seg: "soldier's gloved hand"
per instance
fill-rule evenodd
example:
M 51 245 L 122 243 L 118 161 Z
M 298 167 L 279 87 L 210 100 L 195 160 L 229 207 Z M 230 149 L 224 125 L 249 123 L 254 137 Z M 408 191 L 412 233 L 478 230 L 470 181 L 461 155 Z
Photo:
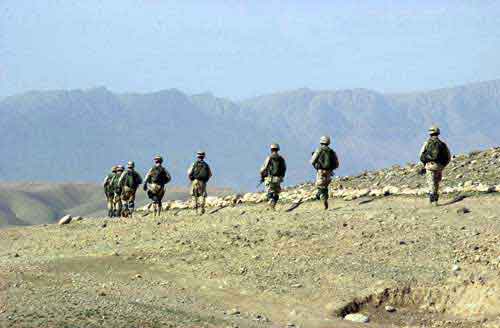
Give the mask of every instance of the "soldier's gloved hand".
M 420 169 L 418 173 L 422 176 L 426 174 L 426 170 L 424 166 L 423 168 Z

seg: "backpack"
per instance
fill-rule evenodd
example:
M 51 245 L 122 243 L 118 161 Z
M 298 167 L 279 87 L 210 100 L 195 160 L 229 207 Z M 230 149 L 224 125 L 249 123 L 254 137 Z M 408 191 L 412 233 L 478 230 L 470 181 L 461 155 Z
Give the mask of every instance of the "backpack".
M 268 173 L 268 176 L 275 177 L 284 177 L 286 172 L 286 165 L 284 160 L 282 156 L 276 155 L 278 156 L 270 156 L 270 160 L 269 160 L 267 169 Z
M 162 184 L 164 183 L 162 175 L 164 175 L 164 168 L 160 166 L 154 166 L 151 170 L 149 174 L 150 178 L 150 182 L 156 184 Z
M 434 162 L 439 164 L 443 166 L 447 166 L 450 161 L 450 156 L 448 148 L 444 142 L 437 138 L 430 138 L 421 156 L 421 160 L 423 163 Z
M 328 171 L 332 171 L 338 168 L 339 164 L 337 156 L 335 152 L 330 148 L 322 148 L 317 158 L 316 163 L 316 168 L 319 169 Z
M 128 187 L 136 190 L 140 183 L 138 183 L 139 181 L 137 180 L 139 180 L 136 172 L 127 172 L 125 178 L 124 185 Z
M 197 161 L 194 165 L 191 175 L 192 180 L 199 180 L 205 182 L 209 181 L 210 175 L 210 170 L 208 164 L 203 161 Z

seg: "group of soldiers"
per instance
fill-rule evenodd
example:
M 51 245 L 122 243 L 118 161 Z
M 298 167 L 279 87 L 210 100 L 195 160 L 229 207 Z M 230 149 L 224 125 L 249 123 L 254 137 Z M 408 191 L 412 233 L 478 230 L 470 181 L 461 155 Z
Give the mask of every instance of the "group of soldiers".
M 165 187 L 172 179 L 170 174 L 163 165 L 163 159 L 159 154 L 153 158 L 154 165 L 147 173 L 143 181 L 140 174 L 136 171 L 134 162 L 130 161 L 127 165 L 127 170 L 121 165 L 117 165 L 112 167 L 111 173 L 106 176 L 103 183 L 104 191 L 107 199 L 108 213 L 108 217 L 125 217 L 132 216 L 135 208 L 135 198 L 137 190 L 142 184 L 143 188 L 151 202 L 148 207 L 153 206 L 154 216 L 160 216 L 162 209 L 162 202 L 165 192 Z M 210 167 L 205 161 L 205 152 L 199 151 L 196 156 L 196 160 L 191 166 L 188 171 L 188 177 L 191 182 L 191 194 L 193 199 L 196 212 L 200 209 L 200 214 L 204 214 L 205 210 L 205 202 L 207 195 L 207 183 L 212 175 Z
M 161 215 L 162 201 L 165 191 L 165 185 L 171 181 L 171 174 L 162 166 L 163 160 L 161 156 L 155 156 L 154 165 L 148 172 L 143 182 L 141 177 L 134 169 L 134 162 L 129 162 L 126 171 L 122 165 L 113 166 L 112 172 L 104 179 L 104 187 L 108 203 L 109 217 L 131 216 L 134 210 L 136 191 L 141 184 L 151 200 L 155 215 Z M 443 170 L 451 160 L 451 155 L 447 145 L 439 138 L 440 130 L 437 126 L 432 126 L 429 130 L 429 138 L 424 144 L 420 153 L 420 160 L 424 166 L 420 173 L 427 176 L 429 191 L 429 202 L 437 206 L 439 198 L 439 185 L 442 179 Z M 320 139 L 320 145 L 313 153 L 310 162 L 316 171 L 316 199 L 321 201 L 325 210 L 329 209 L 329 188 L 334 172 L 339 166 L 339 160 L 335 151 L 330 147 L 331 138 L 323 135 Z M 286 160 L 279 154 L 280 148 L 279 144 L 271 144 L 270 153 L 260 170 L 261 182 L 265 184 L 267 192 L 267 197 L 270 208 L 274 210 L 278 201 L 287 169 Z M 204 214 L 207 194 L 207 183 L 212 176 L 212 172 L 209 165 L 205 161 L 205 155 L 204 151 L 198 151 L 196 160 L 188 170 L 188 177 L 191 182 L 191 194 L 193 201 L 193 206 L 197 214 Z

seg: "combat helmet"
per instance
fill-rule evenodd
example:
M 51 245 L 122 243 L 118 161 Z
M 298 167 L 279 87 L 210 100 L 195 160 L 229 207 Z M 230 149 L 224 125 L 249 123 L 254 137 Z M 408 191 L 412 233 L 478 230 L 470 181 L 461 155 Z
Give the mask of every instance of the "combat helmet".
M 115 166 L 112 166 L 111 171 L 113 173 L 115 173 L 117 168 L 116 164 Z
M 325 145 L 330 145 L 331 141 L 330 137 L 328 136 L 322 136 L 320 139 L 320 144 Z
M 157 162 L 162 163 L 163 161 L 163 160 L 162 156 L 158 155 L 157 154 L 154 158 L 154 161 Z
M 270 150 L 278 150 L 279 152 L 280 148 L 280 145 L 276 143 L 274 143 L 270 145 Z
M 197 154 L 197 157 L 202 158 L 204 158 L 206 155 L 204 151 L 199 150 L 196 154 Z
M 127 164 L 127 166 L 129 169 L 133 169 L 135 167 L 135 163 L 133 161 L 129 161 Z
M 434 125 L 429 128 L 429 134 L 432 135 L 439 135 L 440 133 L 440 128 L 438 126 Z

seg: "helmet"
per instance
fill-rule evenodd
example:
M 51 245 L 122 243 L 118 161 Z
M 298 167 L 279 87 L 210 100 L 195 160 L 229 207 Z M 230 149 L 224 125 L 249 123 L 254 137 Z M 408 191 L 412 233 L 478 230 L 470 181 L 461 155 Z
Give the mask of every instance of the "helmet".
M 271 144 L 270 147 L 271 150 L 280 150 L 280 148 L 279 144 L 278 144 L 274 143 L 276 144 Z
M 440 128 L 438 126 L 434 125 L 429 128 L 429 134 L 434 135 L 432 134 L 436 134 L 439 135 L 440 133 Z
M 197 151 L 197 157 L 205 157 L 205 155 L 206 155 L 204 151 Z
M 124 171 L 124 167 L 121 165 L 117 165 L 116 167 L 116 171 L 119 172 L 120 171 Z
M 116 172 L 116 168 L 118 168 L 116 166 L 112 166 L 111 171 L 111 172 L 115 173 L 113 172 Z
M 331 140 L 329 136 L 322 136 L 320 139 L 320 144 L 329 145 L 331 142 Z
M 135 163 L 133 161 L 129 161 L 127 165 L 128 168 L 134 168 L 135 167 Z
M 162 163 L 163 161 L 163 160 L 162 156 L 158 155 L 157 154 L 154 158 L 155 163 L 156 162 L 158 162 Z

